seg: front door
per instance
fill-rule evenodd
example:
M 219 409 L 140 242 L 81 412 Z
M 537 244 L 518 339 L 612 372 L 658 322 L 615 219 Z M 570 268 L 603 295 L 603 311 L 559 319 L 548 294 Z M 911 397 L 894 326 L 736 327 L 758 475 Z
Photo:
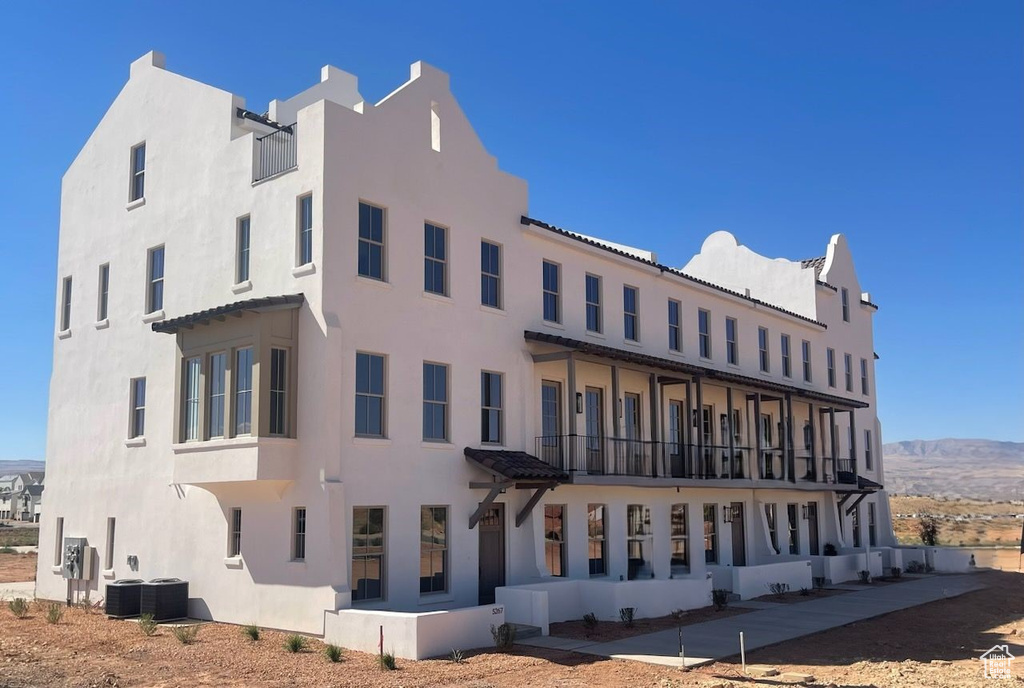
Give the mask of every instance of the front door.
M 559 383 L 551 381 L 542 381 L 541 405 L 542 419 L 542 459 L 548 464 L 566 470 L 575 468 L 572 466 L 566 466 L 564 462 L 566 458 L 562 444 L 561 421 L 561 387 Z
M 479 535 L 479 605 L 486 605 L 495 603 L 495 588 L 505 585 L 505 548 L 504 525 L 504 504 L 492 504 L 486 511 L 478 523 Z
M 603 445 L 604 435 L 603 425 L 604 423 L 603 390 L 599 388 L 587 387 L 585 393 L 585 424 L 587 463 L 587 472 L 594 474 L 604 473 Z
M 741 502 L 734 502 L 731 504 L 732 510 L 732 562 L 734 566 L 745 566 L 745 539 L 744 516 L 744 504 Z
M 811 555 L 816 556 L 820 554 L 819 549 L 818 511 L 816 502 L 809 502 L 807 505 L 809 551 Z

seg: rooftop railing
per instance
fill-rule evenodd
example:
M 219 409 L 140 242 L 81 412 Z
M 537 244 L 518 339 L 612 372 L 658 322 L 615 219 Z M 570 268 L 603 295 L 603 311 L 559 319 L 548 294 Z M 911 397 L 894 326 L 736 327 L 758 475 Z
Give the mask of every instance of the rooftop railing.
M 293 124 L 265 135 L 256 137 L 256 152 L 254 165 L 253 182 L 257 182 L 277 175 L 297 167 L 296 126 Z

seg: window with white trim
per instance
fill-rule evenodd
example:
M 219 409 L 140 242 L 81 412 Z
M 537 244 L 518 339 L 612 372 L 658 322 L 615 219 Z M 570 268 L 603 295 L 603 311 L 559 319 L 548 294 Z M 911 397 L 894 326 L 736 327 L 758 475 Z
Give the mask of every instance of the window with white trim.
M 97 311 L 97 322 L 105 321 L 108 317 L 109 283 L 109 264 L 104 264 L 99 267 Z
M 383 208 L 360 202 L 359 207 L 358 275 L 386 282 L 386 245 L 385 212 Z
M 828 385 L 831 389 L 836 387 L 835 351 L 831 348 L 827 348 L 827 371 Z
M 448 508 L 443 506 L 422 506 L 420 514 L 420 594 L 445 593 L 448 588 L 448 541 L 447 534 Z
M 144 436 L 145 426 L 146 384 L 146 377 L 133 378 L 130 383 L 130 398 L 131 408 L 129 434 L 129 438 L 139 438 Z
M 585 275 L 585 296 L 586 326 L 588 331 L 601 334 L 603 325 L 602 310 L 602 282 L 601 277 L 590 274 Z
M 633 341 L 640 341 L 638 305 L 639 297 L 639 290 L 635 287 L 624 285 L 623 292 L 624 336 L 626 340 Z
M 306 550 L 306 517 L 307 511 L 305 507 L 294 507 L 292 515 L 292 561 L 304 561 Z
M 846 391 L 851 392 L 853 391 L 853 378 L 852 355 L 847 352 L 844 356 L 845 382 Z
M 548 322 L 561 323 L 560 292 L 560 266 L 554 262 L 542 261 L 542 297 L 543 319 Z
M 484 240 L 481 243 L 481 305 L 497 309 L 502 309 L 501 246 Z
M 598 576 L 603 576 L 607 574 L 607 553 L 605 529 L 606 504 L 588 504 L 588 551 L 589 575 L 593 577 Z
M 782 367 L 782 375 L 787 378 L 792 377 L 791 363 L 790 336 L 787 334 L 782 334 L 780 340 Z
M 449 404 L 448 381 L 448 366 L 440 363 L 423 362 L 423 437 L 424 441 L 444 442 L 448 441 L 448 408 Z
M 245 216 L 237 220 L 236 227 L 236 269 L 235 280 L 236 284 L 244 283 L 249 280 L 250 274 L 250 216 Z
M 129 197 L 129 201 L 133 202 L 144 198 L 145 184 L 146 150 L 146 144 L 143 142 L 131 148 L 131 179 Z
M 481 371 L 481 442 L 492 444 L 501 444 L 503 440 L 503 377 L 501 373 Z
M 678 352 L 682 350 L 681 315 L 681 303 L 673 299 L 668 299 L 668 322 L 669 350 Z
M 726 317 L 726 340 L 727 362 L 732 365 L 739 365 L 738 354 L 738 324 L 736 318 Z
M 60 323 L 60 331 L 65 332 L 70 329 L 72 288 L 72 277 L 68 276 L 63 279 L 62 288 L 62 297 Z
M 201 357 L 192 357 L 183 360 L 182 429 L 182 441 L 192 441 L 200 439 L 200 401 L 201 379 Z
M 248 435 L 252 433 L 253 351 L 252 347 L 244 347 L 235 350 L 235 365 L 232 374 L 234 381 L 234 401 L 235 435 Z
M 351 593 L 353 602 L 375 600 L 383 600 L 385 596 L 385 558 L 386 534 L 385 509 L 381 507 L 354 507 L 353 512 L 353 521 Z
M 446 228 L 432 223 L 424 223 L 424 292 L 444 296 L 448 295 L 448 255 L 447 244 L 448 232 Z
M 671 573 L 676 574 L 684 574 L 690 571 L 688 539 L 688 516 L 686 504 L 675 504 L 671 506 L 670 525 L 671 548 L 670 557 Z
M 767 523 L 770 541 L 774 551 L 773 553 L 779 553 L 779 549 L 777 523 L 777 505 L 773 503 L 765 503 L 764 507 Z
M 842 316 L 843 322 L 850 322 L 850 317 L 849 294 L 848 289 L 844 287 L 845 288 L 841 288 Z
M 313 198 L 311 193 L 299 197 L 298 202 L 297 245 L 297 267 L 313 263 Z
M 759 358 L 759 362 L 760 372 L 770 372 L 770 360 L 768 334 L 768 330 L 763 327 L 758 327 Z
M 565 505 L 544 505 L 544 514 L 545 561 L 548 574 L 555 577 L 566 577 L 565 526 L 564 517 Z
M 114 566 L 114 544 L 116 520 L 114 517 L 108 517 L 107 521 L 105 551 L 104 562 L 104 569 L 110 571 Z
M 165 251 L 164 246 L 159 246 L 149 249 L 147 259 L 148 270 L 147 277 L 146 315 L 162 309 L 164 293 Z
M 219 438 L 225 436 L 225 398 L 226 376 L 227 354 L 223 352 L 219 352 L 209 355 L 209 380 L 207 385 L 208 395 L 207 405 L 208 409 L 208 424 L 207 433 L 209 438 Z
M 799 512 L 797 504 L 787 504 L 788 545 L 790 554 L 799 554 L 799 527 L 798 514 Z
M 810 342 L 806 340 L 802 340 L 802 347 L 803 378 L 805 382 L 810 383 L 812 382 L 812 369 L 811 346 Z
M 242 516 L 242 510 L 239 508 L 231 508 L 229 514 L 228 547 L 228 557 L 237 557 L 241 555 Z
M 286 349 L 280 348 L 271 348 L 269 404 L 269 435 L 287 436 L 289 431 L 288 426 L 288 353 Z
M 867 395 L 869 394 L 868 367 L 868 362 L 866 358 L 861 358 L 860 362 L 861 382 L 862 394 Z
M 356 436 L 375 437 L 386 437 L 386 357 L 380 354 L 357 352 L 356 357 L 355 418 L 355 432 Z
M 699 357 L 705 359 L 712 359 L 712 343 L 710 329 L 710 320 L 711 316 L 710 311 L 703 309 L 698 309 L 698 316 L 699 348 Z

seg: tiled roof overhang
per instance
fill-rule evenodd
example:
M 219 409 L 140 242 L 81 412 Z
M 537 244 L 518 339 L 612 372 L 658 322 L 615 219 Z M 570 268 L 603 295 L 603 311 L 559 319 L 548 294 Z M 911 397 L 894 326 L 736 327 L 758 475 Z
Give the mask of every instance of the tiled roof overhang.
M 197 324 L 234 314 L 240 314 L 247 311 L 258 312 L 300 307 L 304 301 L 304 294 L 295 294 L 254 298 L 229 304 L 158 322 L 151 324 L 154 332 L 175 333 L 182 328 L 189 328 Z
M 466 447 L 464 453 L 467 459 L 489 472 L 514 481 L 529 481 L 568 482 L 568 476 L 565 472 L 546 463 L 540 459 L 522 451 L 502 450 L 489 450 Z
M 527 330 L 523 333 L 526 341 L 534 341 L 561 346 L 589 355 L 636 364 L 646 367 L 687 374 L 782 393 L 786 393 L 824 403 L 834 407 L 851 408 L 865 408 L 869 405 L 861 401 L 848 399 L 798 387 L 669 359 L 545 333 Z

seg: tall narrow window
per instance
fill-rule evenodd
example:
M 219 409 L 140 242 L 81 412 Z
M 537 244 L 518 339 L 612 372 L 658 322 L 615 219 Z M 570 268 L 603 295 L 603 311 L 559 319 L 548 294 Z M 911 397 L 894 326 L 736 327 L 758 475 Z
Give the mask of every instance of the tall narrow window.
M 163 306 L 164 286 L 164 275 L 165 269 L 164 260 L 165 250 L 163 246 L 149 249 L 148 264 L 147 314 L 161 310 Z
M 500 309 L 502 292 L 501 285 L 501 247 L 487 241 L 481 241 L 481 304 L 493 308 Z
M 727 362 L 732 365 L 739 365 L 738 354 L 738 326 L 736 318 L 726 318 L 726 340 Z
M 54 566 L 61 566 L 63 563 L 63 542 L 64 520 L 63 516 L 56 519 L 55 539 L 54 544 Z
M 673 504 L 671 508 L 670 524 L 671 528 L 671 556 L 670 561 L 672 574 L 688 573 L 690 569 L 688 547 L 688 517 L 686 504 Z
M 114 563 L 114 544 L 116 520 L 114 517 L 107 517 L 107 524 L 104 563 L 104 569 L 109 571 L 113 569 Z
M 560 382 L 544 380 L 541 387 L 541 431 L 545 448 L 552 450 L 552 454 L 557 454 L 560 448 L 560 444 L 558 439 L 561 434 L 561 387 Z M 556 459 L 556 455 L 549 458 Z
M 564 529 L 564 505 L 545 505 L 544 513 L 545 560 L 548 574 L 557 577 L 566 577 L 566 567 Z
M 561 323 L 560 294 L 560 265 L 543 260 L 542 267 L 542 293 L 543 320 L 556 323 Z
M 60 332 L 67 332 L 70 328 L 71 309 L 72 287 L 72 277 L 68 276 L 63 279 L 62 290 L 62 297 L 60 323 Z
M 383 508 L 355 507 L 353 511 L 352 565 L 351 588 L 353 601 L 384 600 L 386 535 L 385 530 L 385 513 Z
M 835 351 L 831 348 L 827 348 L 827 368 L 828 386 L 832 388 L 836 387 Z
M 873 469 L 873 461 L 872 450 L 873 446 L 872 439 L 872 434 L 871 430 L 867 429 L 864 432 L 865 454 L 865 467 L 868 471 Z
M 638 313 L 638 289 L 634 287 L 626 285 L 623 289 L 624 334 L 625 340 L 636 341 L 640 340 Z
M 710 359 L 712 356 L 712 344 L 710 330 L 710 312 L 703 309 L 698 309 L 699 350 L 699 357 L 705 359 Z
M 182 406 L 182 441 L 191 441 L 199 439 L 200 414 L 201 358 L 194 357 L 184 360 Z
M 668 301 L 668 320 L 669 350 L 678 352 L 682 350 L 681 327 L 681 302 L 670 299 Z
M 386 430 L 385 424 L 386 404 L 385 381 L 385 359 L 382 355 L 367 353 L 357 353 L 356 358 L 355 432 L 356 436 L 384 437 Z
M 867 395 L 869 394 L 868 369 L 868 364 L 867 359 L 861 357 L 860 362 L 861 386 L 862 390 L 862 394 Z
M 383 281 L 386 280 L 385 269 L 385 243 L 384 210 L 379 207 L 360 202 L 359 207 L 358 273 L 362 276 Z
M 761 372 L 770 372 L 770 361 L 768 335 L 768 329 L 759 326 L 758 331 L 759 355 L 759 366 Z
M 788 548 L 790 554 L 799 554 L 799 539 L 798 504 L 787 504 L 787 511 L 788 539 Z
M 97 322 L 105 321 L 108 317 L 109 277 L 109 264 L 102 264 L 99 269 L 98 292 Z
M 876 504 L 873 502 L 868 502 L 868 528 L 869 544 L 872 548 L 877 546 L 876 510 Z
M 236 253 L 237 251 L 235 283 L 241 283 L 246 282 L 250 276 L 250 217 L 246 216 L 238 219 L 236 229 L 237 234 L 236 243 Z
M 850 322 L 849 295 L 848 288 L 843 288 L 841 288 L 842 314 L 842 318 L 844 322 Z
M 131 407 L 130 438 L 144 437 L 145 427 L 146 383 L 146 377 L 136 378 L 131 380 Z
M 269 434 L 274 435 L 279 435 L 283 436 L 288 434 L 288 418 L 287 407 L 288 371 L 287 350 L 278 348 L 271 348 L 269 411 Z
M 228 557 L 237 557 L 241 555 L 242 516 L 242 510 L 239 508 L 231 508 L 229 515 L 228 552 Z
M 629 504 L 627 508 L 627 578 L 631 580 L 651 578 L 653 561 L 653 533 L 649 508 L 645 505 Z
M 235 435 L 246 435 L 252 433 L 252 383 L 253 351 L 251 347 L 237 349 L 235 353 L 235 366 L 232 374 L 234 381 L 234 397 Z
M 595 275 L 587 274 L 585 279 L 586 326 L 588 331 L 598 333 L 602 333 L 601 278 Z
M 484 371 L 481 374 L 481 439 L 483 443 L 501 444 L 503 439 L 503 416 L 502 377 L 500 373 Z
M 441 122 L 438 103 L 432 101 L 430 110 L 431 112 L 431 149 L 437 152 L 441 152 Z
M 779 548 L 777 524 L 777 505 L 773 503 L 766 503 L 764 507 L 770 541 L 775 553 L 779 553 Z
M 444 296 L 448 296 L 447 265 L 448 261 L 447 240 L 447 230 L 443 227 L 425 222 L 424 227 L 424 291 L 430 293 Z
M 447 571 L 448 551 L 447 528 L 448 512 L 447 507 L 423 506 L 420 515 L 420 593 L 425 594 L 446 592 L 448 588 L 447 583 Z
M 809 341 L 803 339 L 802 344 L 802 354 L 803 376 L 804 381 L 808 383 L 812 383 L 812 368 L 811 345 Z
M 131 148 L 131 181 L 129 199 L 131 203 L 143 198 L 145 189 L 144 181 L 145 177 L 146 147 L 145 142 Z
M 848 392 L 853 392 L 853 373 L 852 358 L 851 354 L 847 353 L 844 356 L 845 387 Z
M 213 438 L 224 437 L 225 420 L 226 353 L 221 352 L 212 354 L 209 360 L 208 403 L 208 437 Z
M 304 561 L 306 548 L 306 507 L 297 507 L 293 509 L 292 530 L 293 537 L 292 540 L 292 560 L 297 561 Z
M 860 548 L 862 542 L 860 528 L 860 508 L 858 504 L 854 509 L 852 516 L 852 525 L 853 547 Z
M 423 362 L 423 439 L 427 441 L 436 441 L 443 442 L 448 440 L 448 366 L 442 364 Z
M 782 375 L 787 378 L 792 377 L 791 363 L 790 338 L 789 334 L 782 334 L 780 342 L 782 366 Z
M 311 194 L 307 194 L 298 198 L 298 226 L 297 239 L 298 243 L 297 262 L 299 266 L 310 264 L 313 260 L 313 199 Z
M 588 504 L 588 550 L 589 576 L 602 576 L 607 574 L 607 555 L 605 529 L 605 514 L 606 506 L 602 504 Z

